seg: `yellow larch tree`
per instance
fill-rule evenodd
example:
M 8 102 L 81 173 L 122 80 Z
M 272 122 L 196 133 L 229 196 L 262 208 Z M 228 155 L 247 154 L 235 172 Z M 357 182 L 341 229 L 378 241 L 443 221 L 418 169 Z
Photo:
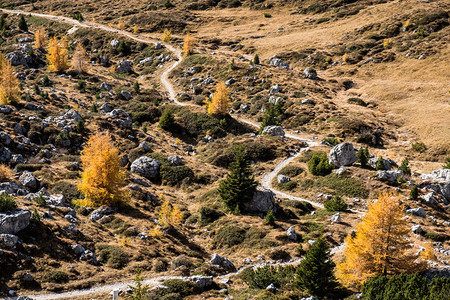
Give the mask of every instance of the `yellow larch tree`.
M 69 67 L 68 60 L 68 49 L 67 39 L 65 36 L 59 40 L 55 37 L 51 38 L 49 44 L 47 58 L 49 61 L 49 70 L 56 72 L 61 72 L 65 70 Z
M 95 135 L 91 136 L 81 154 L 81 162 L 83 170 L 81 177 L 81 181 L 78 185 L 78 189 L 84 194 L 85 198 L 76 202 L 76 204 L 83 206 L 98 207 L 102 205 L 119 205 L 128 199 L 129 195 L 125 192 L 123 188 L 125 184 L 124 179 L 125 173 L 120 164 L 119 150 L 112 145 L 110 135 L 98 133 Z
M 383 275 L 398 274 L 404 272 L 416 272 L 422 268 L 423 264 L 415 261 L 419 256 L 411 251 L 412 246 L 409 236 L 411 229 L 407 226 L 407 221 L 403 212 L 405 206 L 401 204 L 401 198 L 393 194 L 383 193 L 379 197 L 375 203 L 369 204 L 369 208 L 361 223 L 357 224 L 357 230 L 355 235 L 349 235 L 346 240 L 347 245 L 344 251 L 344 259 L 341 263 L 337 265 L 337 271 L 336 275 L 343 284 L 351 286 L 360 286 L 369 278 L 376 275 Z
M 210 114 L 219 115 L 223 115 L 227 113 L 229 108 L 230 103 L 229 92 L 228 88 L 224 82 L 220 82 L 216 87 L 216 90 L 211 100 L 208 99 L 206 103 L 207 111 Z
M 164 201 L 160 209 L 159 210 L 159 214 L 158 223 L 161 227 L 166 228 L 180 224 L 180 223 L 182 219 L 182 215 L 181 210 L 177 207 L 179 206 L 173 205 L 171 204 L 168 199 L 164 199 L 163 195 L 160 199 Z
M 172 39 L 172 35 L 170 31 L 171 30 L 165 29 L 163 33 L 162 40 L 164 42 L 168 42 Z
M 183 53 L 185 57 L 189 56 L 193 51 L 195 43 L 195 38 L 192 36 L 191 36 L 189 32 L 188 32 L 185 37 L 183 47 Z
M 73 69 L 77 72 L 79 73 L 86 72 L 87 70 L 87 65 L 88 67 L 87 61 L 86 52 L 80 42 L 78 42 L 75 50 L 73 55 L 71 64 Z
M 47 37 L 45 31 L 46 30 L 42 27 L 41 27 L 37 29 L 34 35 L 35 41 L 35 48 L 40 50 L 45 49 L 47 42 Z
M 14 69 L 8 60 L 4 58 L 5 57 L 0 53 L 0 104 L 5 105 L 14 103 L 18 102 L 21 96 L 20 86 L 20 82 L 14 73 Z

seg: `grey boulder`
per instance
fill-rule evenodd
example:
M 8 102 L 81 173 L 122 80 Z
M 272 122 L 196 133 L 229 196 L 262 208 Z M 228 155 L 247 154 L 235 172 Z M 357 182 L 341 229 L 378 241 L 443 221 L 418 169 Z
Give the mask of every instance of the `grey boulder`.
M 18 238 L 16 235 L 10 234 L 0 234 L 0 248 L 6 248 L 10 249 L 15 247 L 14 246 L 18 243 Z
M 290 177 L 281 174 L 277 176 L 277 182 L 280 183 L 286 183 L 290 181 L 291 180 Z
M 400 170 L 391 170 L 387 171 L 382 170 L 378 171 L 377 170 L 377 175 L 376 175 L 379 180 L 386 181 L 393 183 L 396 183 L 398 179 L 403 177 L 403 172 Z
M 172 165 L 176 166 L 183 165 L 184 163 L 182 158 L 178 156 L 173 155 L 169 155 L 168 158 L 169 163 Z
M 340 143 L 332 148 L 330 151 L 329 156 L 329 163 L 335 166 L 335 167 L 348 166 L 352 165 L 353 163 L 357 161 L 357 156 L 352 144 L 350 143 Z
M 286 236 L 291 240 L 296 241 L 297 239 L 297 235 L 295 230 L 293 226 L 292 226 L 287 229 Z
M 282 127 L 280 126 L 267 126 L 263 128 L 262 134 L 268 134 L 273 136 L 277 136 L 284 137 L 285 135 L 285 133 Z
M 425 218 L 426 217 L 426 213 L 424 209 L 421 207 L 417 207 L 419 208 L 408 209 L 407 208 L 406 213 L 409 213 L 415 215 L 419 217 Z
M 13 210 L 15 211 L 4 213 L 0 213 L 0 233 L 15 234 L 20 231 L 24 229 L 29 225 L 31 216 L 31 212 L 28 210 Z
M 38 181 L 32 173 L 28 171 L 24 171 L 19 178 L 19 182 L 24 186 L 29 189 L 34 190 L 38 187 L 39 183 Z
M 255 192 L 251 201 L 243 204 L 244 209 L 248 212 L 259 213 L 266 213 L 270 208 L 274 212 L 276 212 L 276 205 L 274 197 L 274 193 L 272 191 L 263 189 L 264 188 L 258 188 Z
M 228 259 L 218 254 L 213 254 L 212 259 L 211 257 L 210 263 L 213 265 L 217 265 L 223 268 L 228 269 L 235 269 L 235 267 L 233 263 Z
M 135 160 L 131 165 L 131 172 L 134 173 L 138 174 L 148 179 L 154 179 L 159 176 L 159 171 L 161 164 L 160 162 L 154 159 L 150 158 L 146 156 L 142 156 Z

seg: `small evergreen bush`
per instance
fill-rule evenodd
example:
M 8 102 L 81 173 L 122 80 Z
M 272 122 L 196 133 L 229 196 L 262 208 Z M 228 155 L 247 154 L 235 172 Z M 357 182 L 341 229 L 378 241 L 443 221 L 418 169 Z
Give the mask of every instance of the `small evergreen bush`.
M 336 196 L 331 199 L 327 201 L 324 203 L 324 207 L 329 211 L 344 211 L 346 210 L 348 206 L 346 202 L 340 197 L 338 196 Z
M 310 173 L 316 176 L 324 176 L 330 174 L 333 169 L 333 165 L 329 164 L 328 159 L 325 153 L 320 156 L 318 154 L 314 153 L 312 157 L 308 162 L 308 169 Z
M 8 212 L 12 211 L 17 208 L 17 204 L 13 197 L 6 194 L 0 194 L 0 212 Z

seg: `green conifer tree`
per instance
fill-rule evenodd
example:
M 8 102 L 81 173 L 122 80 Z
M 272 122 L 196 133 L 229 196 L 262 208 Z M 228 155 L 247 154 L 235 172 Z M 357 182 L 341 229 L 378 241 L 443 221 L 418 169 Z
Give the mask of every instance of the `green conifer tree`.
M 417 185 L 414 185 L 411 190 L 410 193 L 410 198 L 414 200 L 417 200 L 418 198 L 418 189 Z
M 376 164 L 375 168 L 377 171 L 380 170 L 385 170 L 384 161 L 383 157 L 381 155 L 378 159 L 378 160 Z
M 401 170 L 404 174 L 411 175 L 411 170 L 409 166 L 409 160 L 406 158 L 405 157 L 401 164 L 399 168 L 399 170 Z
M 360 162 L 361 166 L 364 167 L 367 165 L 368 161 L 368 150 L 367 148 L 363 149 L 362 146 L 357 153 L 357 157 L 359 162 Z
M 234 161 L 230 166 L 230 173 L 227 178 L 221 181 L 219 185 L 218 191 L 221 199 L 229 211 L 243 211 L 243 204 L 252 200 L 253 195 L 256 189 L 257 184 L 255 180 L 247 158 L 247 153 L 245 149 L 241 144 L 234 149 Z
M 171 111 L 166 109 L 162 115 L 159 121 L 159 127 L 160 127 L 165 130 L 170 130 L 175 124 L 175 120 L 173 115 Z
M 255 65 L 259 65 L 260 63 L 259 55 L 257 53 L 254 58 L 254 61 L 253 61 Z
M 28 26 L 25 19 L 23 15 L 22 14 L 19 20 L 18 27 L 23 31 L 28 31 Z
M 271 103 L 270 102 L 265 112 L 258 134 L 261 134 L 263 130 L 266 126 L 269 126 L 280 125 L 281 121 L 281 118 L 284 113 L 284 103 L 283 101 L 279 101 L 275 104 Z
M 275 221 L 276 219 L 272 209 L 269 209 L 265 217 L 265 220 L 266 224 L 271 225 L 275 225 Z
M 328 294 L 338 285 L 334 275 L 334 269 L 335 265 L 331 258 L 330 249 L 323 237 L 319 237 L 311 247 L 297 269 L 296 274 L 295 283 L 299 288 L 304 289 L 314 296 L 318 296 L 320 297 Z

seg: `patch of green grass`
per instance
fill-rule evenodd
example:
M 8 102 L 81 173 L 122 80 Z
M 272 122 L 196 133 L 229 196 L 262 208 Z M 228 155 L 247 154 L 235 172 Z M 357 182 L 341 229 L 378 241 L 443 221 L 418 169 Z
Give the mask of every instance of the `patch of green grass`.
M 280 174 L 290 177 L 294 177 L 299 175 L 305 171 L 300 167 L 298 166 L 294 166 L 290 165 L 292 166 L 287 166 L 281 169 L 279 173 Z
M 69 281 L 69 277 L 68 274 L 62 271 L 56 270 L 51 270 L 53 271 L 49 271 L 44 274 L 44 278 L 46 282 L 61 283 L 65 283 Z
M 314 186 L 321 188 L 325 187 L 333 190 L 336 195 L 340 196 L 357 197 L 366 198 L 369 194 L 363 185 L 362 182 L 357 179 L 349 177 L 345 177 L 334 174 L 330 174 L 323 177 L 317 177 L 314 183 Z
M 127 265 L 129 261 L 129 257 L 120 247 L 116 246 L 103 244 L 96 245 L 99 256 L 99 262 L 105 264 L 109 267 L 117 269 L 121 269 Z

